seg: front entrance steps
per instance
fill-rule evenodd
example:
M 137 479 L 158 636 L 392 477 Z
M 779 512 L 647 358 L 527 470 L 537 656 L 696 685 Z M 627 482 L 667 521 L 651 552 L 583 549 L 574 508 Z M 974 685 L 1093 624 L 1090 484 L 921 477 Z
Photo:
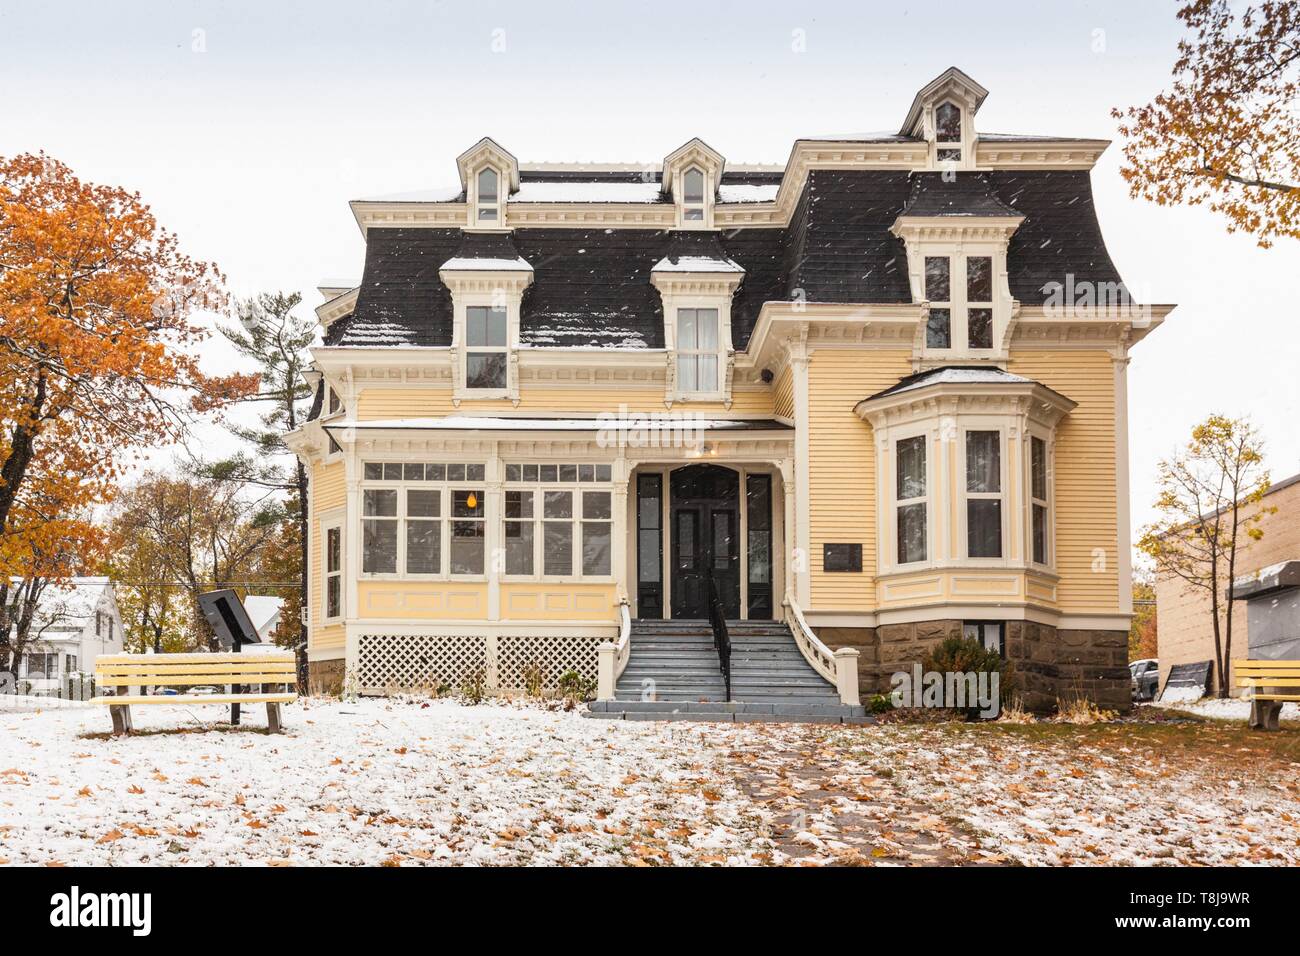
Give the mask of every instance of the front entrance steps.
M 781 622 L 735 621 L 727 624 L 732 646 L 732 699 L 728 701 L 710 626 L 707 621 L 680 620 L 662 621 L 635 620 L 631 625 L 629 661 L 616 686 L 614 700 L 592 702 L 585 716 L 637 720 L 681 720 L 851 722 L 869 722 L 862 707 L 841 704 L 836 689 L 805 661 L 787 627 Z

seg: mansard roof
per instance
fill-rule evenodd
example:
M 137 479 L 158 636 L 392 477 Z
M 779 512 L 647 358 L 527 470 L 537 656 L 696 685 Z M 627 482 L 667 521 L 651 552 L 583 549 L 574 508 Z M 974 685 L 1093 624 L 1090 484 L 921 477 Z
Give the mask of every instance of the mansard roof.
M 1024 304 L 1043 304 L 1048 282 L 1121 282 L 1101 236 L 1087 170 L 1012 169 L 958 173 L 947 183 L 939 173 L 861 168 L 810 170 L 789 224 L 682 233 L 667 229 L 625 228 L 518 227 L 509 233 L 466 233 L 458 228 L 410 227 L 368 229 L 364 273 L 353 315 L 333 322 L 325 336 L 326 346 L 450 346 L 452 333 L 452 298 L 438 271 L 452 259 L 523 259 L 535 275 L 522 300 L 520 334 L 524 347 L 663 349 L 662 298 L 651 282 L 651 272 L 662 260 L 697 255 L 738 266 L 745 272 L 732 301 L 733 342 L 744 350 L 764 302 L 894 304 L 911 302 L 904 243 L 889 231 L 900 215 L 1024 216 L 1007 249 L 1010 293 Z M 639 182 L 630 171 L 609 174 L 521 173 L 522 182 L 564 183 L 575 188 L 603 182 Z M 770 172 L 757 172 L 726 186 L 772 187 Z

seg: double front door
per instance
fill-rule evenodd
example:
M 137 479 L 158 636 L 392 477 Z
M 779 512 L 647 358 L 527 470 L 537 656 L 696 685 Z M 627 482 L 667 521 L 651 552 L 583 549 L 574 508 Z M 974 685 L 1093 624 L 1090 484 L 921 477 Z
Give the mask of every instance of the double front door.
M 739 475 L 733 470 L 711 465 L 697 465 L 675 470 L 670 477 L 669 565 L 671 574 L 672 617 L 694 619 L 708 617 L 708 575 L 712 575 L 725 616 L 732 620 L 740 617 L 740 530 Z

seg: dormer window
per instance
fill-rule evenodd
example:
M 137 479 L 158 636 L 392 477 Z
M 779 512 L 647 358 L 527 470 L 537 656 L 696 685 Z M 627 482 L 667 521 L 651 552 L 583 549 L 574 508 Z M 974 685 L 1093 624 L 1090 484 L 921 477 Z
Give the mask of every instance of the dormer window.
M 466 326 L 465 381 L 467 389 L 481 389 L 500 390 L 507 388 L 508 339 L 507 310 L 483 306 L 471 306 L 466 308 Z
M 705 221 L 705 174 L 697 167 L 690 167 L 683 175 L 683 221 L 701 222 Z
M 493 167 L 484 167 L 475 176 L 476 200 L 476 219 L 479 224 L 497 223 L 501 222 L 500 209 L 500 178 L 498 173 Z
M 962 110 L 952 102 L 944 102 L 935 109 L 935 128 L 936 160 L 940 163 L 960 163 L 962 159 L 963 132 L 962 127 Z
M 924 260 L 924 296 L 930 306 L 926 327 L 925 344 L 928 350 L 964 349 L 973 352 L 993 349 L 995 345 L 994 257 L 990 255 L 971 255 L 959 252 L 952 255 L 925 255 Z
M 720 340 L 719 331 L 719 310 L 714 308 L 682 308 L 677 310 L 677 390 L 684 395 L 707 393 L 711 394 L 719 391 Z

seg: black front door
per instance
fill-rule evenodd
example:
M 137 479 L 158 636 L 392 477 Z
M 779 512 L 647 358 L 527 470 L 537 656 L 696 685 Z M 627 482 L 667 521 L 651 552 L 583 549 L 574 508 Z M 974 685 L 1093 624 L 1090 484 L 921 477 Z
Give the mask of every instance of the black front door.
M 733 470 L 713 465 L 693 465 L 673 471 L 670 477 L 670 553 L 672 618 L 702 619 L 707 617 L 707 573 L 712 572 L 726 618 L 735 619 L 740 617 L 739 498 L 739 474 Z

